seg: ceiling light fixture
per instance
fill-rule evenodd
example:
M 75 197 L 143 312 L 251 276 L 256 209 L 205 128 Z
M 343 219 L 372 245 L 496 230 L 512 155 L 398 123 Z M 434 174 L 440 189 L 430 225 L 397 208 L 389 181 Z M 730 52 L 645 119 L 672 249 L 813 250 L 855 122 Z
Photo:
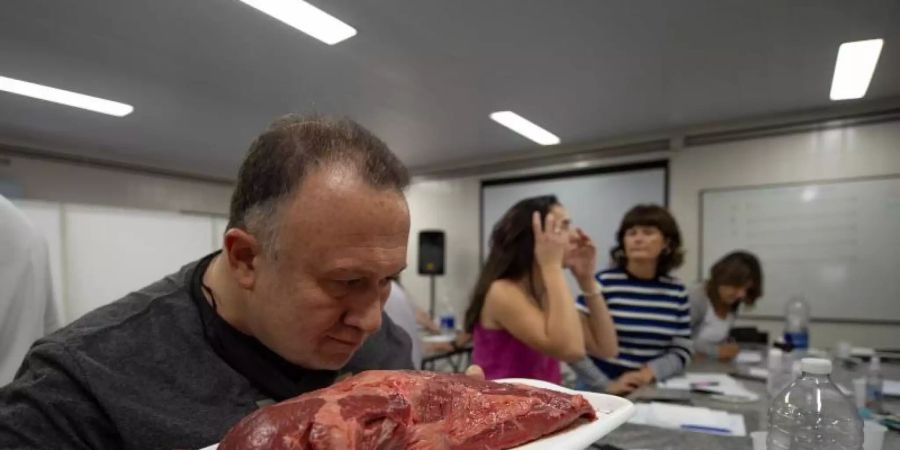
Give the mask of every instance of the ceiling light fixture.
M 240 0 L 244 3 L 282 22 L 330 45 L 336 44 L 357 34 L 356 29 L 307 2 L 300 0 Z
M 560 143 L 560 139 L 555 135 L 525 118 L 511 111 L 498 111 L 490 114 L 491 119 L 519 134 L 541 145 L 555 145 Z
M 20 95 L 56 103 L 119 117 L 125 116 L 133 112 L 134 108 L 130 105 L 74 92 L 55 88 L 11 78 L 0 76 L 0 90 Z
M 840 45 L 836 61 L 830 94 L 831 100 L 844 100 L 861 98 L 865 96 L 876 66 L 883 44 L 882 38 L 862 41 L 846 42 Z

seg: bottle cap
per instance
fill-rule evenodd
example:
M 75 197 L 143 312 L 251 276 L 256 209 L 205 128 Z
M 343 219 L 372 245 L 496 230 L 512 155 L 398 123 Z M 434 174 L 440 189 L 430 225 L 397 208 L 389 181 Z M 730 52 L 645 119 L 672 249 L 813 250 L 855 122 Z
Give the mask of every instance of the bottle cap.
M 878 356 L 872 356 L 870 362 L 870 369 L 874 371 L 876 371 L 880 370 L 880 357 Z
M 819 375 L 829 375 L 832 371 L 832 365 L 831 360 L 819 358 L 803 358 L 801 362 L 801 372 Z

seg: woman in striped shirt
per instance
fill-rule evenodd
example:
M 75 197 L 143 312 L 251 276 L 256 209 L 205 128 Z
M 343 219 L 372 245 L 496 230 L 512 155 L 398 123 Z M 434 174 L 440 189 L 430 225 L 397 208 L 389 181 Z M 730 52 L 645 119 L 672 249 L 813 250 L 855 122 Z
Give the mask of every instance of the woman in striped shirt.
M 602 296 L 612 316 L 618 336 L 618 354 L 611 358 L 592 358 L 573 365 L 582 384 L 589 388 L 617 394 L 626 394 L 657 379 L 665 379 L 682 371 L 691 360 L 692 350 L 689 303 L 685 287 L 681 282 L 669 276 L 669 272 L 681 264 L 683 257 L 680 232 L 674 218 L 665 208 L 655 205 L 637 205 L 626 214 L 616 235 L 617 243 L 611 252 L 612 268 L 596 274 Z M 589 314 L 584 298 L 579 297 L 578 304 L 583 313 Z

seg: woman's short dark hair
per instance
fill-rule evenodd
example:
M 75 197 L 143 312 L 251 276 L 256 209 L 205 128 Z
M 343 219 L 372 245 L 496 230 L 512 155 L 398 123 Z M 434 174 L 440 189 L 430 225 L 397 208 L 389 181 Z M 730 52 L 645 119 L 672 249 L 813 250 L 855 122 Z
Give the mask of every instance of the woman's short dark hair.
M 718 286 L 740 286 L 751 285 L 743 302 L 752 307 L 763 294 L 763 275 L 760 262 L 755 255 L 747 251 L 739 250 L 730 253 L 718 260 L 710 269 L 710 277 L 706 283 L 706 293 L 712 301 L 719 301 Z M 732 307 L 736 311 L 741 303 L 737 303 Z
M 540 213 L 541 224 L 554 205 L 559 205 L 558 199 L 553 194 L 521 200 L 508 210 L 493 228 L 489 241 L 489 253 L 473 292 L 464 320 L 465 331 L 471 332 L 480 317 L 488 290 L 493 282 L 499 279 L 518 279 L 531 272 L 534 261 L 534 248 L 533 215 L 536 211 Z
M 677 223 L 672 215 L 666 208 L 653 204 L 641 204 L 634 207 L 626 213 L 616 234 L 616 244 L 610 252 L 614 267 L 625 268 L 628 262 L 626 253 L 624 249 L 624 237 L 629 229 L 639 226 L 655 227 L 659 230 L 668 243 L 658 258 L 657 275 L 667 275 L 672 270 L 676 269 L 682 264 L 684 253 L 681 236 Z

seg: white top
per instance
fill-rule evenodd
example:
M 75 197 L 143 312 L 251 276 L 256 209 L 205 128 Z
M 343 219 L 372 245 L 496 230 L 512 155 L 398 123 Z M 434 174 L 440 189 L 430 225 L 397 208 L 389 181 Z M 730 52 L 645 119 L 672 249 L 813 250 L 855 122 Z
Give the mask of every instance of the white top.
M 47 246 L 43 237 L 20 210 L 0 194 L 0 280 L 0 345 L 0 386 L 10 383 L 33 342 L 59 327 L 59 318 L 54 304 Z
M 729 312 L 724 319 L 716 315 L 710 300 L 705 291 L 705 283 L 700 283 L 688 292 L 691 305 L 691 314 L 692 336 L 695 352 L 712 356 L 718 356 L 718 345 L 726 341 L 737 317 L 733 312 Z
M 397 282 L 391 281 L 391 291 L 385 305 L 384 310 L 394 323 L 403 329 L 410 337 L 412 344 L 411 358 L 415 369 L 421 368 L 422 354 L 421 341 L 419 337 L 415 306 L 404 289 Z
M 717 316 L 713 308 L 708 308 L 694 340 L 698 341 L 718 344 L 723 342 L 728 338 L 730 330 L 734 321 L 734 315 L 730 312 L 724 319 Z

